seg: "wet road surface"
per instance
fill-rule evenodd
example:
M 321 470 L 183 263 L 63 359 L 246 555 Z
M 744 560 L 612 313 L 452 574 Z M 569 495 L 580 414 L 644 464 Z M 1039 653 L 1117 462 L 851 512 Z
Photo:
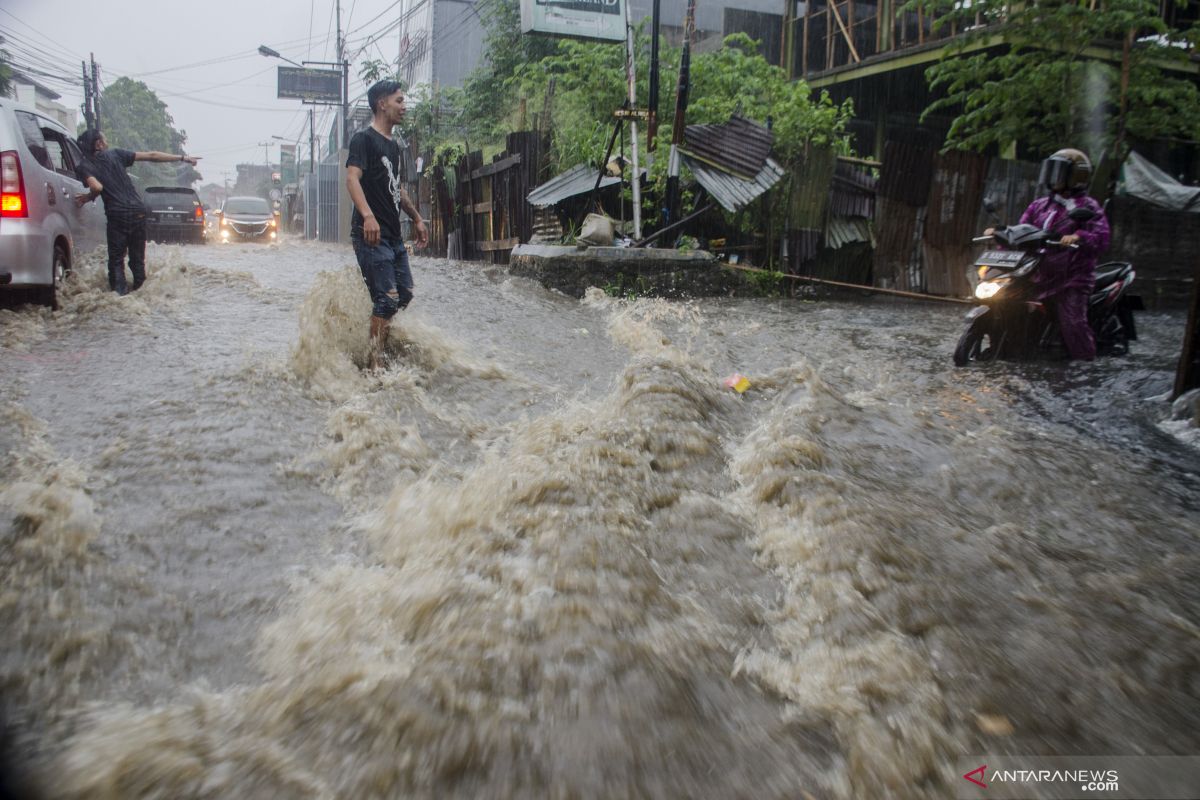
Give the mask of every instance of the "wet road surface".
M 962 310 L 882 300 L 615 300 L 596 290 L 579 302 L 487 266 L 416 258 L 416 300 L 392 327 L 386 372 L 363 373 L 369 303 L 348 248 L 287 239 L 276 246 L 151 247 L 146 287 L 125 299 L 107 293 L 99 260 L 82 264 L 58 314 L 30 307 L 0 312 L 0 462 L 4 468 L 0 682 L 15 768 L 31 786 L 53 797 L 951 797 L 961 754 L 1189 754 L 1200 752 L 1200 454 L 1192 430 L 1164 424 L 1183 315 L 1144 313 L 1132 355 L 1088 364 L 998 364 L 956 371 L 949 363 Z M 721 385 L 736 370 L 753 383 L 743 396 Z

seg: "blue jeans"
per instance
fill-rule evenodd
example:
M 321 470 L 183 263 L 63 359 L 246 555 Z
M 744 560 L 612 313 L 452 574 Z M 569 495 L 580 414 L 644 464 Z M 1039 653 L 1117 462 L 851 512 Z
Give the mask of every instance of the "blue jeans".
M 406 249 L 401 238 L 390 239 L 382 237 L 377 245 L 368 245 L 363 238 L 361 230 L 355 229 L 350 234 L 357 261 L 364 280 L 368 288 L 373 305 L 373 316 L 384 319 L 390 319 L 401 309 L 405 308 L 413 298 L 413 282 Z

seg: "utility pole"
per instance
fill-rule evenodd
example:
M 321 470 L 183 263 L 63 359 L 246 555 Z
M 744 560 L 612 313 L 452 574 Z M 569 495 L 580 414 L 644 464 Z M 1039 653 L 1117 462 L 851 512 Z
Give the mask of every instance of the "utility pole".
M 264 162 L 266 166 L 269 174 L 270 170 L 269 152 L 270 142 L 261 142 L 257 145 L 264 147 Z
M 337 0 L 336 7 L 337 20 L 336 25 L 337 59 L 342 69 L 342 98 L 339 148 L 347 147 L 349 119 L 348 108 L 348 70 L 349 66 L 345 59 L 345 43 L 342 33 L 340 17 L 340 0 Z
M 92 94 L 94 105 L 94 127 L 97 132 L 102 130 L 101 118 L 98 67 L 94 59 L 94 53 L 90 53 L 91 69 Z
M 633 28 L 630 21 L 629 2 L 625 0 L 624 7 L 626 34 L 626 55 L 629 110 L 635 115 L 630 117 L 632 170 L 632 189 L 634 236 L 635 240 L 641 240 L 641 207 L 640 175 L 638 151 L 638 128 L 636 119 L 636 88 L 634 38 Z
M 86 127 L 90 129 L 94 128 L 94 111 L 93 98 L 91 90 L 91 84 L 88 73 L 88 66 L 86 61 L 81 62 L 83 87 L 84 93 L 84 106 L 83 110 Z
M 310 152 L 310 174 L 315 173 L 315 128 L 314 109 L 310 107 L 309 114 Z
M 683 32 L 684 38 L 677 89 L 676 106 L 673 126 L 668 169 L 668 177 L 666 193 L 666 221 L 672 222 L 679 218 L 679 182 L 680 160 L 678 148 L 684 141 L 686 111 L 690 86 L 690 49 L 695 27 L 695 0 L 688 0 Z
M 659 86 L 659 47 L 660 13 L 661 0 L 653 0 L 652 7 L 652 36 L 650 60 L 649 91 L 647 129 L 647 151 L 653 153 L 656 149 L 656 139 L 658 126 Z

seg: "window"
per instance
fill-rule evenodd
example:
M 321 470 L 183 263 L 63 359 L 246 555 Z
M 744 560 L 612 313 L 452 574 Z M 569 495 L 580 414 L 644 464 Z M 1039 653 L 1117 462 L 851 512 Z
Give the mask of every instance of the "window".
M 82 152 L 78 146 L 76 141 L 68 138 L 66 141 L 67 149 L 69 153 L 73 164 L 77 171 L 83 162 L 83 157 Z M 78 170 L 76 173 L 76 177 L 78 177 Z
M 47 169 L 54 169 L 51 162 L 39 121 L 35 116 L 27 112 L 16 111 L 15 114 L 23 137 L 30 152 L 40 165 Z
M 53 128 L 43 127 L 41 130 L 44 138 L 51 167 L 59 174 L 69 177 L 75 177 L 75 164 L 68 145 L 69 139 L 61 133 Z

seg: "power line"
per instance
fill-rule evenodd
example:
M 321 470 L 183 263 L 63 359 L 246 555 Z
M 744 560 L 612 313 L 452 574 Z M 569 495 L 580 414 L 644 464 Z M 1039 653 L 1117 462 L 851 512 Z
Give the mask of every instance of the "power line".
M 25 60 L 30 66 L 41 69 L 44 75 L 60 78 L 72 82 L 75 77 L 65 75 L 62 71 L 62 59 L 20 39 L 13 38 L 7 31 L 0 31 L 8 36 L 5 43 L 11 55 Z
M 351 33 L 355 33 L 367 27 L 385 15 L 395 7 L 395 6 L 400 5 L 403 0 L 395 0 L 381 12 L 358 28 L 352 31 L 348 30 L 347 33 L 347 37 Z
M 311 55 L 312 49 L 312 42 L 313 22 L 315 10 L 315 0 L 310 0 L 310 15 L 309 26 L 308 41 L 306 51 L 306 55 Z
M 30 25 L 17 17 L 5 8 L 0 7 L 0 12 L 10 17 L 17 22 L 34 33 L 37 36 L 54 47 L 58 48 L 62 54 L 68 57 L 73 61 L 84 61 L 82 57 L 74 53 L 56 41 L 50 38 L 33 26 Z

